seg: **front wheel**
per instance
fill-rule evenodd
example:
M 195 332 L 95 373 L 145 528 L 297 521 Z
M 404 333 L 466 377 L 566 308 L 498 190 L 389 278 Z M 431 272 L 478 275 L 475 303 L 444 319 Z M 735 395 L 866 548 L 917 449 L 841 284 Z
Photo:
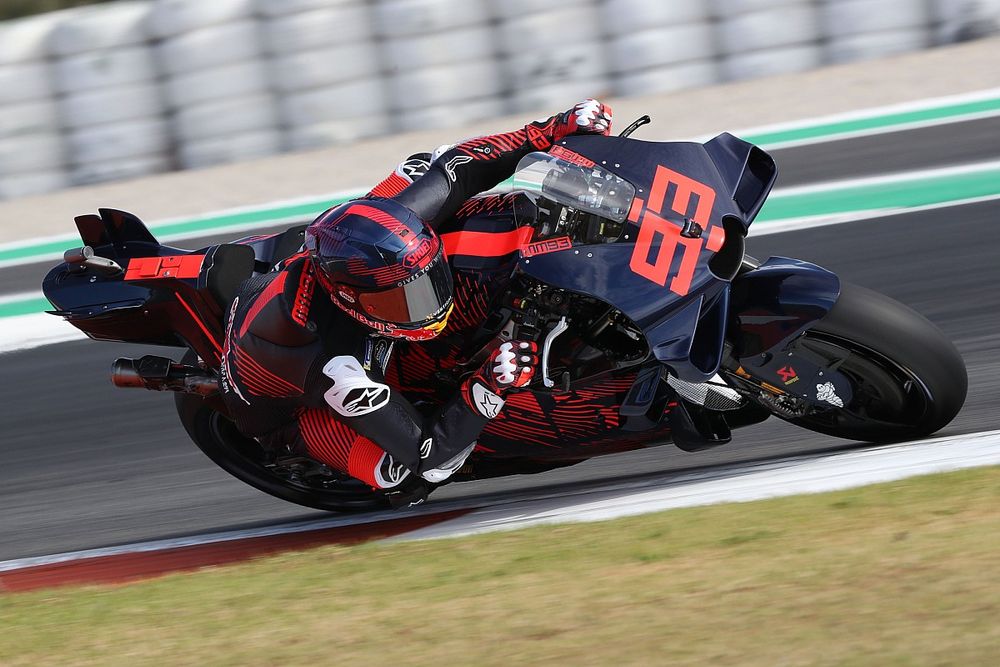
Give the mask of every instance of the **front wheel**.
M 797 416 L 785 415 L 787 420 L 807 429 L 839 437 L 872 442 L 894 442 L 928 436 L 951 422 L 963 406 L 967 392 L 967 374 L 964 362 L 954 345 L 927 319 L 904 305 L 879 293 L 843 282 L 840 296 L 829 313 L 795 341 L 792 347 L 814 359 L 824 359 L 824 366 L 837 372 L 851 385 L 851 399 L 842 407 L 812 408 Z

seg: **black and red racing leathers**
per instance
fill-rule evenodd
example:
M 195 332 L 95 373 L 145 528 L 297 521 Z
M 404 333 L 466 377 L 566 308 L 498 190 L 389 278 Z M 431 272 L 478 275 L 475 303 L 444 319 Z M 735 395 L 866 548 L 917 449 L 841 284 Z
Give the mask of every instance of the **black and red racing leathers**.
M 411 472 L 418 474 L 438 466 L 470 447 L 490 418 L 495 417 L 503 403 L 502 397 L 466 382 L 460 391 L 430 416 L 421 415 L 403 396 L 386 386 L 384 374 L 394 344 L 342 312 L 317 285 L 312 260 L 304 252 L 289 259 L 278 270 L 243 282 L 227 316 L 221 386 L 225 400 L 240 430 L 270 447 L 300 452 L 378 488 L 392 488 Z M 433 227 L 450 218 L 470 197 L 493 187 L 513 173 L 520 159 L 532 151 L 545 151 L 566 133 L 595 130 L 576 126 L 581 114 L 568 112 L 542 122 L 534 122 L 517 131 L 467 140 L 449 149 L 431 163 L 429 155 L 414 156 L 372 190 L 368 197 L 388 197 L 407 207 Z M 352 413 L 333 407 L 329 397 L 339 377 L 365 388 L 352 396 Z

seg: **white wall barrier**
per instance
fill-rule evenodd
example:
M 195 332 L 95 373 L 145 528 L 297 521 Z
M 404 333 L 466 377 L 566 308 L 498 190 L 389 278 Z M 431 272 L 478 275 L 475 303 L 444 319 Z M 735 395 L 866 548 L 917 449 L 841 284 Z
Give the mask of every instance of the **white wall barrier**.
M 130 178 L 177 168 L 195 168 L 363 139 L 393 132 L 456 126 L 511 113 L 549 114 L 583 97 L 648 94 L 802 71 L 828 64 L 876 58 L 1000 33 L 1000 0 L 355 0 L 122 0 L 0 24 L 0 199 L 38 194 L 72 185 Z

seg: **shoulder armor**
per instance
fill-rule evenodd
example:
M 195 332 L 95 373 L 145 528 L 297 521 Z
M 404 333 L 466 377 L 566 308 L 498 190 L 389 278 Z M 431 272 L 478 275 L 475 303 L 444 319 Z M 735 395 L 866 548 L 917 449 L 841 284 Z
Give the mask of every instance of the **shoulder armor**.
M 390 396 L 390 387 L 375 381 L 368 377 L 359 361 L 354 356 L 336 356 L 323 366 L 323 373 L 332 380 L 333 384 L 324 394 L 324 400 L 339 414 L 346 417 L 355 417 L 371 413 L 383 407 L 388 403 Z

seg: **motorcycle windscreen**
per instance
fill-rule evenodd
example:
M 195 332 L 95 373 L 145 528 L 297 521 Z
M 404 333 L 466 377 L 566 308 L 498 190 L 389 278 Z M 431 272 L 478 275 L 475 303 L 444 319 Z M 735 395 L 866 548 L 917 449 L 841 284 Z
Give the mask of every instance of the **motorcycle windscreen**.
M 619 223 L 625 220 L 635 195 L 635 187 L 626 180 L 592 163 L 577 164 L 548 153 L 534 152 L 521 159 L 513 176 L 512 186 L 515 191 L 521 191 L 535 202 L 542 198 Z
M 421 324 L 438 316 L 450 305 L 453 293 L 451 272 L 446 262 L 439 258 L 421 275 L 407 283 L 383 291 L 359 293 L 358 302 L 367 315 L 377 320 L 399 324 Z

